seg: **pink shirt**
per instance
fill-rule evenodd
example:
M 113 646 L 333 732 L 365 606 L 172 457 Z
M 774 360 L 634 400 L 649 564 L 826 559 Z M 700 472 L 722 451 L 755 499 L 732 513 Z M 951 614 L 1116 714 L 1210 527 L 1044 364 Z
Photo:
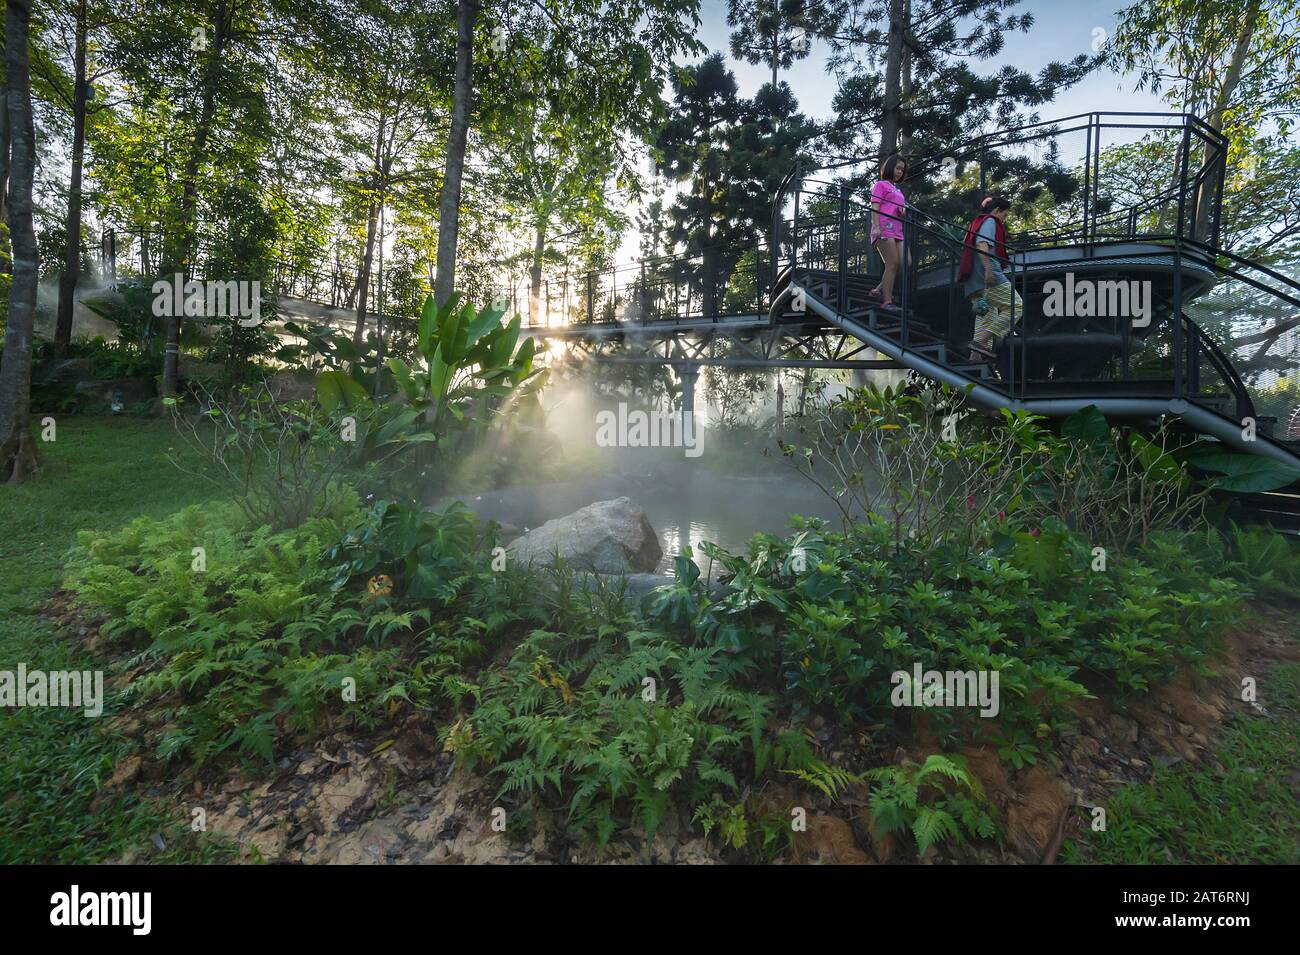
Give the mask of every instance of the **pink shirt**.
M 878 207 L 879 232 L 873 229 L 872 241 L 878 238 L 903 239 L 903 224 L 901 220 L 906 204 L 903 192 L 893 183 L 882 180 L 876 182 L 871 191 L 871 200 L 873 205 Z

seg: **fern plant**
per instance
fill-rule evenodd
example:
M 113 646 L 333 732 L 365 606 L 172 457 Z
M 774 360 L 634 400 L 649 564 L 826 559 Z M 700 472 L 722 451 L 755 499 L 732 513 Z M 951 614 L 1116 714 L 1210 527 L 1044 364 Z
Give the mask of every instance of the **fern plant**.
M 866 776 L 877 784 L 873 789 L 869 801 L 873 829 L 880 835 L 901 831 L 909 832 L 916 845 L 918 857 L 923 856 L 930 847 L 951 840 L 961 842 L 971 838 L 994 838 L 1000 833 L 993 817 L 993 809 L 977 780 L 968 773 L 960 757 L 932 753 L 920 766 L 910 761 L 868 771 Z

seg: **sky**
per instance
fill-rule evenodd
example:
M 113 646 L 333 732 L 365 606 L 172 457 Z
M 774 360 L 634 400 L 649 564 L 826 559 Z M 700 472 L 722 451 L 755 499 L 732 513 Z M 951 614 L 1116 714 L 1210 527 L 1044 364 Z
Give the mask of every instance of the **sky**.
M 1002 55 L 973 67 L 985 72 L 1010 63 L 1033 74 L 1053 60 L 1066 61 L 1081 53 L 1092 53 L 1094 39 L 1109 37 L 1114 31 L 1121 0 L 1027 0 L 1013 10 L 1033 12 L 1036 22 L 1027 34 L 1009 34 Z M 1063 91 L 1056 100 L 1040 109 L 1044 119 L 1097 110 L 1166 110 L 1158 98 L 1147 92 L 1134 92 L 1134 81 L 1107 71 L 1097 72 L 1075 86 Z M 819 120 L 832 118 L 831 103 L 835 90 L 834 80 L 825 73 L 828 51 L 824 43 L 815 43 L 809 56 L 781 75 L 790 84 L 804 113 Z M 742 95 L 751 96 L 771 77 L 767 67 L 730 61 L 726 0 L 702 0 L 700 38 L 714 52 L 724 52 L 738 81 Z

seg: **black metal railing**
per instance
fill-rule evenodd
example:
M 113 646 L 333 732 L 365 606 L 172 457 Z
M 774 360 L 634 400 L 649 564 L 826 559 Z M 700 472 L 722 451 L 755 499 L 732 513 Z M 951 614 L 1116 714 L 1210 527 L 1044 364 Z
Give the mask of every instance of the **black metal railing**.
M 1282 273 L 1226 252 L 1196 238 L 1170 235 L 1136 245 L 1130 233 L 1119 240 L 1095 240 L 1089 249 L 1069 258 L 1045 254 L 1046 245 L 1008 243 L 1004 270 L 1019 298 L 1013 299 L 1012 332 L 1000 347 L 999 374 L 981 383 L 1013 399 L 1087 395 L 1183 398 L 1240 421 L 1256 418 L 1260 433 L 1269 436 L 1272 416 L 1287 421 L 1295 412 L 1282 406 L 1262 415 L 1260 398 L 1270 381 L 1300 381 L 1300 332 L 1272 348 L 1268 362 L 1253 361 L 1266 373 L 1250 382 L 1236 369 L 1246 355 L 1236 341 L 1248 332 L 1277 327 L 1290 314 L 1300 315 L 1300 283 Z M 842 184 L 809 178 L 800 172 L 784 186 L 784 199 L 794 213 L 781 230 L 787 238 L 775 263 L 782 283 L 819 284 L 833 309 L 850 318 L 851 291 L 878 282 L 880 269 L 867 245 L 873 211 Z M 973 321 L 959 277 L 965 229 L 909 206 L 898 219 L 903 224 L 906 265 L 897 285 L 895 322 L 875 325 L 897 347 L 919 353 L 938 341 L 945 345 L 945 363 L 975 378 L 967 360 Z M 1048 316 L 1045 302 L 1049 282 L 1072 281 L 1076 267 L 1096 293 L 1123 294 L 1124 307 L 1089 315 Z M 1242 326 L 1247 305 L 1253 325 Z M 974 248 L 975 268 L 984 253 Z

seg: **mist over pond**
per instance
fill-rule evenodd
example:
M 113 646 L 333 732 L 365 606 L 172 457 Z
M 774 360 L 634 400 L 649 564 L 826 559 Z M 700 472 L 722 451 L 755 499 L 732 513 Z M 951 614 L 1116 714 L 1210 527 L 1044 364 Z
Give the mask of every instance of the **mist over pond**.
M 664 554 L 658 572 L 671 574 L 673 559 L 687 543 L 698 556 L 700 541 L 710 541 L 734 552 L 743 552 L 750 537 L 757 532 L 786 533 L 792 516 L 819 517 L 832 521 L 838 528 L 840 516 L 835 504 L 822 492 L 792 470 L 774 470 L 759 474 L 728 474 L 688 460 L 672 459 L 646 451 L 643 468 L 632 469 L 638 455 L 625 449 L 622 460 L 628 469 L 604 475 L 455 496 L 484 518 L 512 525 L 522 532 L 595 502 L 626 496 L 643 509 L 658 534 Z

